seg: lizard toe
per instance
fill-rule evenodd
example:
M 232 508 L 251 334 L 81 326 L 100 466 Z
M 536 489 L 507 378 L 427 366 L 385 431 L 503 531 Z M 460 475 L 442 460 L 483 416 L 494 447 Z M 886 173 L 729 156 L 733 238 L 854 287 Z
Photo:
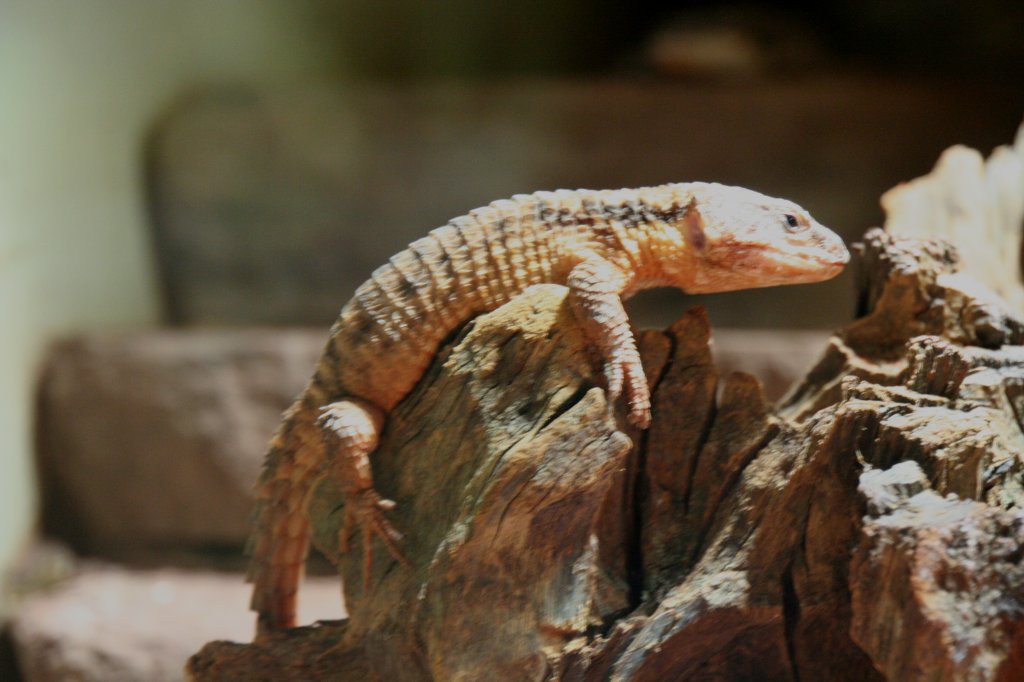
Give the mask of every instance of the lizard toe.
M 398 545 L 404 537 L 385 516 L 385 512 L 393 511 L 397 505 L 393 500 L 381 498 L 375 490 L 371 488 L 355 492 L 350 492 L 346 507 L 345 520 L 339 534 L 339 546 L 342 553 L 351 550 L 351 541 L 356 525 L 361 529 L 363 557 L 363 581 L 364 589 L 368 589 L 373 567 L 373 538 L 379 538 L 393 558 L 405 566 L 411 565 Z
M 651 410 L 649 404 L 644 404 L 640 405 L 631 405 L 627 420 L 633 425 L 642 430 L 646 430 L 651 425 Z

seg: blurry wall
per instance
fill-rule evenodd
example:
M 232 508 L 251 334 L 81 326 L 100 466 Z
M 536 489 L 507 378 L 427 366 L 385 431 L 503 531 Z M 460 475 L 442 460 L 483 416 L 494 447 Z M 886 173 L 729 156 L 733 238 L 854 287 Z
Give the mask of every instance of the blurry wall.
M 69 331 L 140 327 L 157 320 L 157 297 L 144 221 L 141 162 L 142 139 L 152 118 L 173 94 L 189 84 L 223 80 L 246 83 L 286 81 L 326 75 L 339 67 L 339 57 L 328 50 L 308 4 L 286 0 L 254 0 L 213 3 L 197 0 L 0 0 L 0 297 L 0 573 L 6 568 L 31 527 L 35 500 L 31 459 L 31 407 L 36 365 L 48 340 Z

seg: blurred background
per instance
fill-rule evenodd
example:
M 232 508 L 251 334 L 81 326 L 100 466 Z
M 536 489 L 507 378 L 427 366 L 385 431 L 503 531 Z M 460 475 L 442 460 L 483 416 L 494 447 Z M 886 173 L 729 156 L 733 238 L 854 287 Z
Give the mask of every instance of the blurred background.
M 523 0 L 495 3 L 464 0 L 0 0 L 0 510 L 0 610 L 11 631 L 0 646 L 0 679 L 113 679 L 111 665 L 132 679 L 178 679 L 182 652 L 208 637 L 246 637 L 249 624 L 238 576 L 192 584 L 193 573 L 146 573 L 159 564 L 237 570 L 248 508 L 246 494 L 281 407 L 301 384 L 339 307 L 376 265 L 426 231 L 493 199 L 538 189 L 633 186 L 695 179 L 742 185 L 797 201 L 850 241 L 882 219 L 877 197 L 892 185 L 927 172 L 943 148 L 960 142 L 987 152 L 1012 138 L 1024 114 L 1024 5 L 1014 0 L 917 0 L 810 2 Z M 852 273 L 829 284 L 699 298 L 654 291 L 631 304 L 639 325 L 664 325 L 695 301 L 708 305 L 726 353 L 747 358 L 755 348 L 776 353 L 765 373 L 808 364 L 824 332 L 852 316 Z M 167 605 L 191 604 L 182 622 L 203 621 L 215 596 L 231 593 L 238 621 L 213 623 L 174 647 L 159 639 L 174 629 Z M 56 666 L 47 661 L 69 640 L 90 655 Z M 134 638 L 106 623 L 135 613 Z M 82 579 L 79 556 L 107 562 Z M 339 613 L 336 584 L 327 583 L 329 608 Z M 73 589 L 43 589 L 77 573 Z

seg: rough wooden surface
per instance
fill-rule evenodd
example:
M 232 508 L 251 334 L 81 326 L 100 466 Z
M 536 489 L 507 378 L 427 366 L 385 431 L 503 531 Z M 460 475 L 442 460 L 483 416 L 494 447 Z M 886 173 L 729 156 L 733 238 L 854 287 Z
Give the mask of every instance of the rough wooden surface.
M 709 351 L 709 323 L 701 308 L 691 309 L 664 333 L 645 332 L 639 340 L 653 392 L 654 422 L 647 434 L 631 432 L 610 416 L 590 358 L 558 287 L 540 287 L 470 324 L 442 353 L 414 393 L 394 413 L 375 461 L 381 492 L 399 501 L 396 518 L 413 568 L 399 567 L 379 550 L 369 589 L 362 588 L 358 552 L 338 557 L 334 550 L 342 502 L 337 492 L 323 485 L 312 506 L 318 545 L 340 564 L 350 618 L 343 624 L 298 629 L 253 646 L 212 642 L 190 661 L 194 680 L 288 679 L 473 680 L 998 680 L 1024 680 L 1024 347 L 1024 321 L 1007 303 L 959 268 L 957 249 L 946 242 L 896 236 L 872 229 L 861 243 L 860 318 L 832 336 L 817 364 L 773 412 L 753 377 L 720 374 Z
M 1024 672 L 1024 633 L 1022 614 L 1024 519 L 1018 510 L 1014 513 L 975 500 L 941 495 L 929 485 L 929 478 L 916 461 L 907 460 L 884 471 L 878 470 L 862 476 L 861 488 L 870 509 L 851 567 L 853 612 L 852 635 L 892 679 L 1019 680 Z
M 832 533 L 832 540 L 843 544 L 842 560 L 835 563 L 850 591 L 850 622 L 842 625 L 885 679 L 1004 680 L 1021 679 L 1024 624 L 1024 511 L 1024 446 L 1019 395 L 1024 377 L 1024 356 L 1019 345 L 1022 323 L 996 299 L 974 299 L 964 278 L 954 274 L 957 262 L 955 250 L 937 243 L 893 237 L 877 230 L 867 233 L 862 251 L 870 276 L 865 286 L 866 315 L 836 335 L 821 362 L 781 410 L 784 416 L 832 420 L 832 467 L 844 466 L 856 473 L 862 519 L 852 518 L 848 534 Z M 835 396 L 836 403 L 815 414 L 809 407 L 828 404 Z M 856 548 L 853 566 L 847 564 L 848 547 Z
M 214 642 L 189 659 L 186 671 L 189 679 L 256 682 L 265 682 L 289 680 L 367 680 L 370 673 L 365 657 L 358 647 L 340 646 L 345 642 L 348 627 L 345 621 L 324 621 L 312 626 L 276 634 L 259 646 L 226 642 Z

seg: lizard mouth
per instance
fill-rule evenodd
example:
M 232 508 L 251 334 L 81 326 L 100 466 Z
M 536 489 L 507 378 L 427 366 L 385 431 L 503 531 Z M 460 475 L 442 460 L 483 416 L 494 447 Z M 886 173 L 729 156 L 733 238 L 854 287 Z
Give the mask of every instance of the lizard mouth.
M 835 237 L 835 242 L 829 246 L 827 255 L 817 259 L 823 267 L 830 268 L 842 269 L 850 262 L 850 254 L 845 245 Z
M 806 256 L 787 259 L 781 263 L 782 283 L 787 283 L 786 278 L 792 283 L 810 283 L 823 281 L 833 278 L 842 272 L 849 261 L 849 254 L 830 254 L 826 256 Z
M 849 258 L 829 258 L 827 259 L 818 259 L 815 264 L 815 268 L 821 271 L 824 276 L 829 277 L 837 275 L 844 270 L 848 262 Z

